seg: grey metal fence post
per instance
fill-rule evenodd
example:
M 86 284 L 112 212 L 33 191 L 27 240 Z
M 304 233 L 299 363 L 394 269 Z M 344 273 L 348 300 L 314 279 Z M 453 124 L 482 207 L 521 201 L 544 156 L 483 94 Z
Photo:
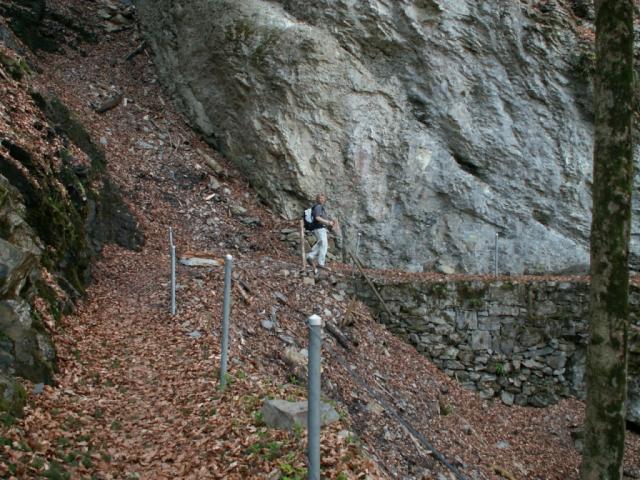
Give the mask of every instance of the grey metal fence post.
M 227 366 L 228 346 L 229 324 L 230 306 L 231 284 L 232 256 L 228 253 L 225 258 L 225 272 L 224 289 L 222 335 L 220 374 L 220 390 L 224 389 L 226 385 L 226 376 Z
M 171 254 L 171 315 L 176 315 L 176 248 L 173 244 L 170 246 Z
M 308 382 L 308 461 L 309 465 L 308 476 L 308 480 L 320 480 L 320 430 L 321 424 L 320 413 L 321 357 L 321 339 L 322 331 L 321 327 L 322 321 L 318 315 L 312 315 L 308 318 L 309 332 Z
M 495 238 L 495 249 L 494 258 L 495 260 L 494 273 L 497 278 L 498 274 L 498 239 L 499 235 L 496 231 Z

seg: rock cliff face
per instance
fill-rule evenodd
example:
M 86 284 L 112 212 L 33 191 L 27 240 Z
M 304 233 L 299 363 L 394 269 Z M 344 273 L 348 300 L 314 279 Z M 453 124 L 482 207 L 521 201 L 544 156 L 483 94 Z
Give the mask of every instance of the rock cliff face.
M 354 245 L 357 231 L 363 231 L 361 253 L 371 265 L 419 270 L 448 265 L 459 271 L 480 272 L 492 270 L 496 232 L 501 272 L 584 270 L 588 262 L 592 134 L 589 75 L 593 57 L 587 41 L 580 38 L 574 13 L 549 4 L 541 9 L 536 2 L 504 1 L 379 0 L 353 1 L 251 0 L 137 0 L 137 6 L 161 74 L 195 125 L 245 172 L 263 197 L 294 218 L 319 190 L 328 193 L 330 209 L 343 220 L 346 245 Z M 638 268 L 638 242 L 634 242 L 633 268 Z
M 107 175 L 104 155 L 72 112 L 54 95 L 36 91 L 29 78 L 31 74 L 26 59 L 7 47 L 22 48 L 13 33 L 40 32 L 39 2 L 26 2 L 19 6 L 4 2 L 0 5 L 0 13 L 9 17 L 8 27 L 0 18 L 0 70 L 3 80 L 2 100 L 0 104 L 0 414 L 20 414 L 26 395 L 16 376 L 38 383 L 52 383 L 55 366 L 55 350 L 49 335 L 59 318 L 83 292 L 90 275 L 92 262 L 105 243 L 116 243 L 129 248 L 139 248 L 143 241 L 135 220 Z M 57 48 L 54 41 L 49 38 L 50 51 Z

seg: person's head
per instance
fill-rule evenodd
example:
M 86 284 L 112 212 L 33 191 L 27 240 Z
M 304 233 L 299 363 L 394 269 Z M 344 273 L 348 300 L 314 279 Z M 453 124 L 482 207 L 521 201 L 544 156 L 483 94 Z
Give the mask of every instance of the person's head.
M 318 194 L 316 198 L 316 202 L 319 204 L 325 204 L 326 200 L 326 196 L 323 194 Z

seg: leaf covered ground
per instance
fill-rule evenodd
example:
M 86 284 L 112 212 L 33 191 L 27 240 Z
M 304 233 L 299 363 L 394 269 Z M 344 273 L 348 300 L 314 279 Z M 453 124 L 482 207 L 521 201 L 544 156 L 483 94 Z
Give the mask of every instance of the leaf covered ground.
M 280 229 L 293 226 L 263 205 L 236 170 L 192 131 L 160 85 L 148 50 L 126 59 L 142 40 L 134 24 L 107 29 L 99 13 L 104 3 L 75 0 L 49 2 L 51 7 L 81 20 L 100 39 L 96 44 L 82 43 L 58 53 L 29 57 L 38 72 L 23 80 L 2 79 L 2 132 L 22 137 L 23 146 L 44 156 L 51 147 L 44 136 L 31 128 L 35 121 L 47 122 L 32 104 L 26 89 L 52 90 L 72 109 L 107 155 L 108 169 L 137 218 L 147 240 L 141 252 L 106 246 L 93 272 L 93 280 L 77 309 L 57 324 L 51 322 L 60 368 L 53 386 L 28 385 L 29 397 L 25 416 L 0 428 L 0 475 L 6 478 L 172 479 L 177 478 L 306 478 L 305 431 L 278 431 L 265 427 L 259 412 L 264 398 L 305 399 L 304 377 L 286 355 L 287 348 L 298 350 L 307 346 L 306 318 L 313 312 L 338 325 L 348 338 L 348 350 L 326 333 L 323 342 L 323 393 L 341 414 L 341 420 L 322 432 L 322 478 L 479 478 L 559 479 L 576 478 L 580 458 L 570 434 L 582 423 L 583 404 L 576 400 L 565 400 L 548 409 L 509 407 L 467 391 L 377 324 L 363 305 L 349 301 L 339 287 L 352 270 L 336 264 L 336 273 L 316 278 L 314 285 L 304 284 L 296 253 L 279 240 Z M 178 267 L 178 315 L 169 315 L 169 263 L 167 231 L 173 227 L 179 256 L 191 252 L 205 252 L 214 258 L 234 255 L 234 281 L 228 389 L 218 390 L 223 273 L 221 267 Z M 629 433 L 625 471 L 631 475 L 640 467 L 640 440 Z M 115 95 L 123 96 L 118 106 L 99 115 L 94 109 Z M 217 174 L 209 168 L 210 158 L 222 167 Z M 275 320 L 273 328 L 263 328 L 262 320 Z

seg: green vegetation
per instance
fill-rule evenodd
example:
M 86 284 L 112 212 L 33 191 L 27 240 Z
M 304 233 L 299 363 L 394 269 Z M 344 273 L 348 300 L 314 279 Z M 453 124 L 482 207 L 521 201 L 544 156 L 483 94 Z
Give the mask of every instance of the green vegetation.
M 21 81 L 25 77 L 31 76 L 31 71 L 23 57 L 12 58 L 0 51 L 0 65 L 10 74 L 13 79 L 17 81 Z
M 457 282 L 456 287 L 458 301 L 461 305 L 465 305 L 471 308 L 482 308 L 485 304 L 485 298 L 488 287 L 487 283 L 475 287 L 469 282 Z

